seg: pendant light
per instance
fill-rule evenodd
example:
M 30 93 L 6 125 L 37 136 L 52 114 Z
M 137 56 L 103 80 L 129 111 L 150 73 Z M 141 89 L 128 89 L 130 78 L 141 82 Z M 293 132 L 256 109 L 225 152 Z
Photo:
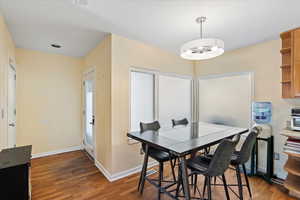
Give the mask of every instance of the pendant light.
M 203 60 L 213 58 L 223 54 L 224 52 L 224 43 L 223 41 L 219 39 L 209 38 L 203 38 L 203 24 L 206 20 L 206 17 L 201 16 L 203 17 L 198 17 L 196 20 L 197 23 L 200 24 L 200 39 L 193 40 L 186 43 L 181 47 L 181 57 L 185 59 L 192 60 Z

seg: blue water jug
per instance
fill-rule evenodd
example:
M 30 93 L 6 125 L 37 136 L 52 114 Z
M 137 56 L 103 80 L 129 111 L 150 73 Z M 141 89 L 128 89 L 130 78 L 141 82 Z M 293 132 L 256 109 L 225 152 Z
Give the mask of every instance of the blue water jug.
M 252 106 L 252 110 L 253 120 L 258 124 L 267 124 L 271 122 L 272 110 L 272 106 L 271 102 L 253 102 Z

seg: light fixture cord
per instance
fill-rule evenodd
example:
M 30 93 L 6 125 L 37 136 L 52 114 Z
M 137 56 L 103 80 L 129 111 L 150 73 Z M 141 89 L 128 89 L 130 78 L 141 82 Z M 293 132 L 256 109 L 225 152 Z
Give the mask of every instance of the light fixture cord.
M 200 24 L 200 39 L 203 39 L 203 21 L 201 19 Z

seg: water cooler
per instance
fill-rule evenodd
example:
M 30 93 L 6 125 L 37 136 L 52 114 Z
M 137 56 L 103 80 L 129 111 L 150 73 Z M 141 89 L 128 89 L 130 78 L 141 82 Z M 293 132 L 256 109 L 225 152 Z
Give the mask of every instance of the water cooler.
M 254 127 L 258 127 L 260 129 L 260 133 L 257 139 L 255 147 L 253 150 L 251 160 L 251 175 L 260 176 L 270 183 L 273 176 L 273 171 L 274 165 L 273 167 L 274 147 L 274 139 L 272 133 L 272 127 L 270 123 L 272 119 L 272 104 L 269 102 L 254 102 L 252 106 L 252 111 L 253 121 L 255 122 Z M 266 168 L 264 172 L 258 167 L 262 165 L 259 163 L 263 163 Z M 266 151 L 260 151 L 264 149 Z

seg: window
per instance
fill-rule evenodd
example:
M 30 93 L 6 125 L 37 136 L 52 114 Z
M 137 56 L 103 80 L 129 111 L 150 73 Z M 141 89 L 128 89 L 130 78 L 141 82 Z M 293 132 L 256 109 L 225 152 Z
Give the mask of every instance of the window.
M 158 112 L 160 122 L 162 127 L 172 127 L 171 119 L 180 119 L 187 118 L 191 122 L 192 98 L 192 78 L 187 77 L 175 76 L 163 75 L 159 75 L 159 96 L 158 94 L 159 102 L 159 107 Z
M 206 76 L 199 79 L 199 96 L 202 97 L 198 99 L 199 107 L 199 120 L 205 122 L 222 124 L 240 127 L 251 127 L 252 118 L 251 115 L 251 108 L 253 96 L 253 80 L 251 72 L 242 72 L 240 73 L 217 75 Z
M 155 120 L 155 112 L 154 114 L 155 108 L 155 78 L 154 74 L 145 72 L 131 71 L 131 127 L 131 131 L 138 131 L 140 130 L 139 123 L 142 122 L 151 122 Z
M 191 123 L 192 117 L 192 101 L 193 103 L 192 94 L 192 77 L 188 77 L 166 74 L 155 72 L 134 69 L 130 72 L 131 78 L 131 98 L 130 107 L 131 111 L 130 122 L 131 131 L 140 131 L 139 122 L 152 122 L 157 119 L 160 123 L 162 128 L 167 128 L 172 126 L 171 119 L 180 119 L 187 118 Z

